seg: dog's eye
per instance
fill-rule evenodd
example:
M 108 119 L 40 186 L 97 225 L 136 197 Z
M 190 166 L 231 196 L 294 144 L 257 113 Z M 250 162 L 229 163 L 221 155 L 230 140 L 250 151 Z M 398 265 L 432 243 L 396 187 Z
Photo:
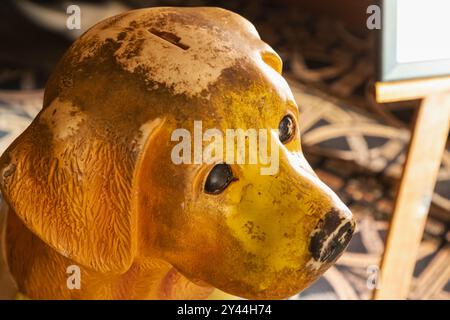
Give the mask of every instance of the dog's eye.
M 206 180 L 204 189 L 206 193 L 213 194 L 218 194 L 222 192 L 234 179 L 233 173 L 230 166 L 226 164 L 218 164 L 213 167 Z
M 282 143 L 286 143 L 290 141 L 290 139 L 294 136 L 295 130 L 295 122 L 291 115 L 285 115 L 279 124 L 279 138 Z

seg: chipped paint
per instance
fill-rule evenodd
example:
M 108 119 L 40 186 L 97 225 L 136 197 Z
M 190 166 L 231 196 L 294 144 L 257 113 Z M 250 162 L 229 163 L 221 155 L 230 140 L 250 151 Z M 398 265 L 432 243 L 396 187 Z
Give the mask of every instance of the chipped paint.
M 58 98 L 53 101 L 49 106 L 49 107 L 44 110 L 40 116 L 40 120 L 43 124 L 47 125 L 53 134 L 54 138 L 63 140 L 69 138 L 78 132 L 80 124 L 85 120 L 85 116 L 80 109 L 69 101 L 63 101 Z
M 123 69 L 133 73 L 139 70 L 144 70 L 147 80 L 158 83 L 173 90 L 174 94 L 184 94 L 190 97 L 197 96 L 217 81 L 224 70 L 233 66 L 239 61 L 252 59 L 255 63 L 263 66 L 269 78 L 281 84 L 285 92 L 290 93 L 282 77 L 262 60 L 261 52 L 269 53 L 278 61 L 281 69 L 281 61 L 276 53 L 261 40 L 253 25 L 240 16 L 231 12 L 214 8 L 203 8 L 195 13 L 188 8 L 155 8 L 150 10 L 146 9 L 132 11 L 99 24 L 93 28 L 79 40 L 78 45 L 80 49 L 79 63 L 94 55 L 107 40 L 112 40 L 120 45 L 113 55 Z M 191 25 L 187 25 L 181 16 L 188 15 L 194 18 Z M 173 44 L 165 37 L 157 34 L 166 34 L 179 41 Z M 228 28 L 233 24 L 242 29 Z M 211 25 L 211 19 L 217 23 Z M 105 24 L 111 24 L 106 29 Z M 274 78 L 273 72 L 277 74 Z
M 136 140 L 137 142 L 137 151 L 141 151 L 145 144 L 149 139 L 149 135 L 154 132 L 155 132 L 155 128 L 156 129 L 162 125 L 164 121 L 160 118 L 156 118 L 141 125 L 141 126 L 138 131 Z

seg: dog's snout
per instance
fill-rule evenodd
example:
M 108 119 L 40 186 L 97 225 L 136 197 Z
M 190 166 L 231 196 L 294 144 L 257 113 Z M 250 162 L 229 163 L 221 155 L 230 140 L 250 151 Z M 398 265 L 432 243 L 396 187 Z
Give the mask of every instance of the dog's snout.
M 337 259 L 347 246 L 354 232 L 355 224 L 351 214 L 335 209 L 333 209 L 324 216 L 319 222 L 311 235 L 309 250 L 314 260 L 323 263 L 331 263 Z

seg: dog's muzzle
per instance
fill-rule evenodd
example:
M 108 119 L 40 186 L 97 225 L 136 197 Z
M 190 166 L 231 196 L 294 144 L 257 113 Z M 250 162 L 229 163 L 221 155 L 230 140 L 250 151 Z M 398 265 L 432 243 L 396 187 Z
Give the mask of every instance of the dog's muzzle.
M 336 209 L 334 209 L 329 212 L 321 219 L 312 233 L 309 246 L 309 250 L 314 260 L 323 263 L 331 263 L 337 259 L 347 246 L 353 234 L 355 227 L 355 223 L 351 215 L 352 214 L 346 214 Z

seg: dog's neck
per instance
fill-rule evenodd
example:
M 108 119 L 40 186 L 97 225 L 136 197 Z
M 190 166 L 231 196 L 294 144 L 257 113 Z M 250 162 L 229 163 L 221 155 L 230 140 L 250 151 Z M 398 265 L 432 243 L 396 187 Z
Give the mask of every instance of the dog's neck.
M 9 210 L 7 219 L 6 234 L 6 254 L 10 271 L 16 281 L 19 292 L 33 299 L 203 299 L 208 297 L 214 288 L 193 283 L 180 274 L 168 263 L 160 259 L 137 259 L 126 272 L 119 274 L 103 274 L 82 266 L 78 266 L 75 262 L 63 256 L 47 245 L 24 226 L 13 211 Z

